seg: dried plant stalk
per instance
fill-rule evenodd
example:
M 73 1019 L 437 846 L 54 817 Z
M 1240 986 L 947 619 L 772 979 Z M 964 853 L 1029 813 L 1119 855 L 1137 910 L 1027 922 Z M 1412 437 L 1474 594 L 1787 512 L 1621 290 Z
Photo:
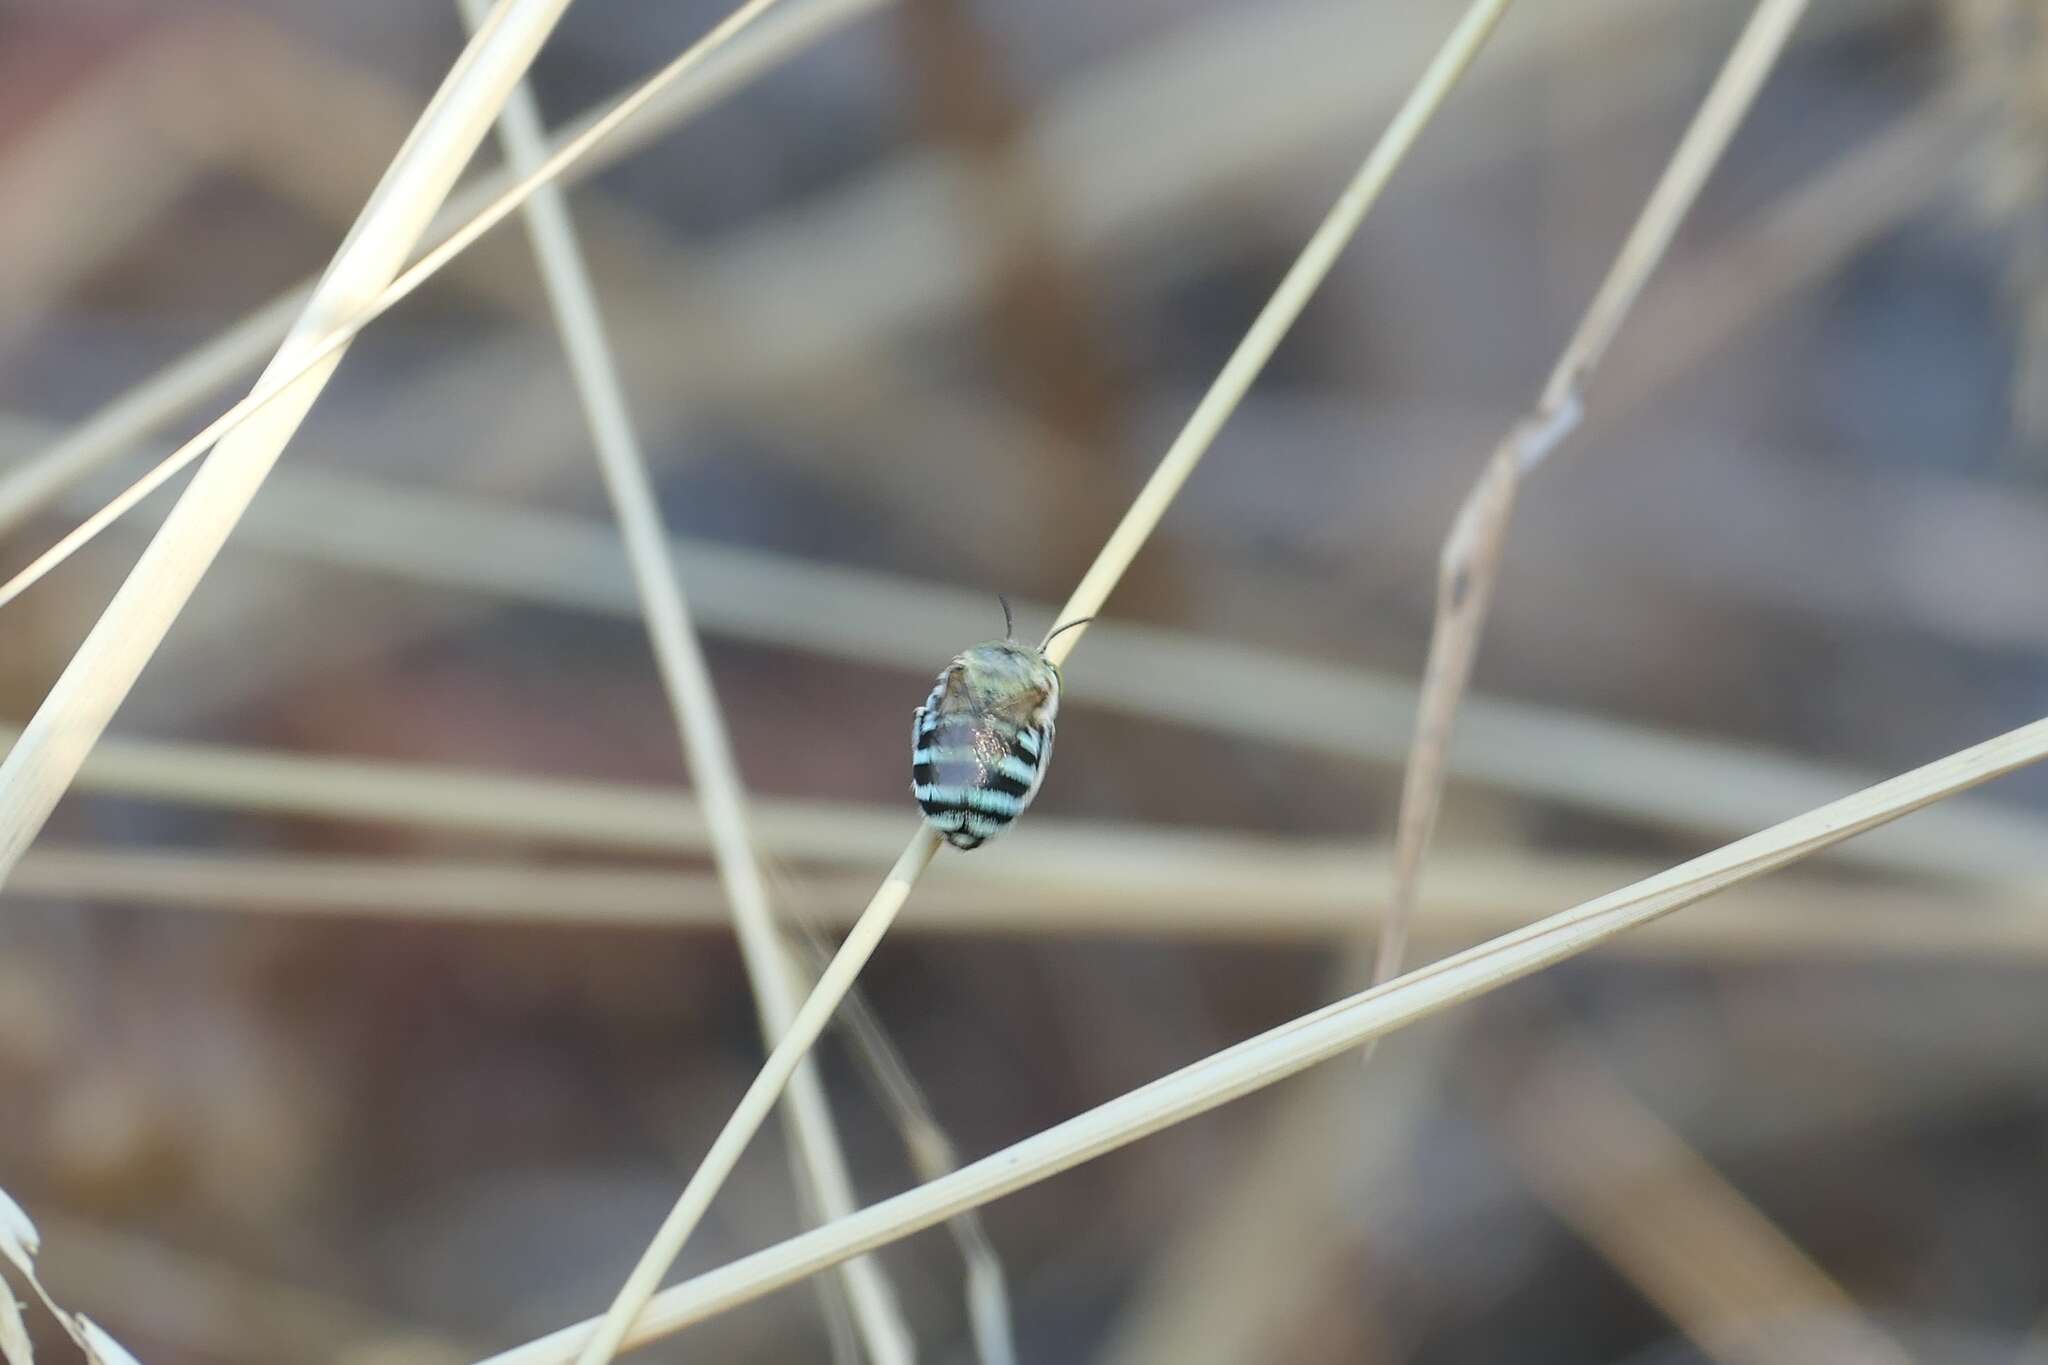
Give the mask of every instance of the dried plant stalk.
M 937 1179 L 959 1168 L 959 1155 L 898 1047 L 857 985 L 840 1005 L 839 1017 L 855 1059 L 902 1137 L 911 1166 L 920 1181 Z M 1006 1273 L 993 1242 L 976 1211 L 967 1211 L 945 1223 L 961 1254 L 965 1273 L 967 1318 L 980 1365 L 1018 1365 Z M 832 956 L 829 941 L 805 912 L 794 920 L 793 948 L 808 965 L 801 984 L 807 993 Z M 785 902 L 794 904 L 798 895 L 785 892 Z
M 1492 596 L 1520 481 L 1552 452 L 1580 421 L 1583 386 L 1603 356 L 1778 57 L 1807 0 L 1760 0 L 1555 366 L 1533 410 L 1504 437 L 1457 514 L 1440 556 L 1436 610 L 1421 694 L 1420 709 L 1397 816 L 1395 881 L 1390 911 L 1382 918 L 1372 981 L 1380 984 L 1398 973 L 1419 893 L 1422 868 L 1441 806 L 1449 746 Z
M 1509 0 L 1476 0 L 1424 73 L 1353 179 L 1292 266 L 1057 617 L 1056 624 L 1095 615 L 1362 220 L 1393 173 L 1505 12 Z M 772 1053 L 578 1358 L 578 1365 L 604 1365 L 613 1357 L 784 1084 L 872 953 L 941 844 L 937 832 L 921 825 L 803 1007 L 799 1024 Z M 1047 655 L 1055 664 L 1065 662 L 1086 626 L 1050 639 Z
M 1810 286 L 1958 186 L 1981 118 L 1971 99 L 1950 92 L 1904 114 L 1780 196 L 1716 248 L 1672 269 L 1642 308 L 1644 334 L 1656 337 L 1656 346 L 1630 348 L 1606 359 L 1601 402 L 1584 415 L 1583 431 L 1610 431 L 1642 413 L 1659 394 L 1696 371 L 1714 352 L 1801 289 Z
M 21 860 L 9 889 L 15 897 L 210 912 L 561 926 L 717 929 L 727 918 L 720 885 L 711 875 L 612 865 L 557 866 L 520 860 L 359 858 L 40 846 Z M 944 866 L 922 886 L 921 912 L 905 931 L 939 935 L 1144 936 L 1224 942 L 1324 944 L 1356 933 L 1361 865 L 1371 883 L 1384 883 L 1387 866 L 1364 844 L 1250 846 L 1191 851 L 1188 841 L 1140 828 L 1111 826 L 1089 831 L 1129 844 L 1118 858 L 1040 826 L 1027 859 Z M 1997 964 L 2048 960 L 2048 900 L 2034 882 L 1961 890 L 1881 888 L 1812 877 L 1745 889 L 1711 917 L 1671 920 L 1609 946 L 1630 956 L 1685 961 L 1763 962 L 1884 960 Z M 1519 926 L 1543 909 L 1649 874 L 1638 861 L 1458 849 L 1447 853 L 1424 930 L 1430 940 L 1453 948 Z M 869 888 L 864 874 L 841 872 L 811 878 L 841 925 Z
M 201 347 L 132 388 L 48 448 L 22 460 L 0 478 L 0 534 L 4 534 L 61 490 L 108 462 L 236 376 L 255 368 L 284 337 L 310 297 L 313 280 L 270 301 Z M 591 112 L 573 123 L 553 145 L 559 150 L 576 144 L 584 149 L 561 173 L 569 180 L 591 175 L 639 149 L 660 132 L 684 122 L 888 0 L 790 0 L 781 9 L 705 52 L 705 60 L 684 73 L 658 75 L 658 91 L 624 119 L 612 122 L 602 141 L 589 141 L 589 133 L 614 110 Z M 447 234 L 485 210 L 514 184 L 508 172 L 483 174 L 450 197 L 430 229 L 430 235 Z M 0 604 L 21 591 L 12 583 L 0 593 Z
M 939 849 L 939 835 L 922 825 L 827 967 L 791 1025 L 749 1087 L 597 1328 L 584 1344 L 577 1365 L 601 1365 L 611 1359 L 696 1224 L 797 1067 L 809 1051 L 910 894 L 917 879 Z
M 853 1255 L 868 1252 L 1247 1094 L 1421 1019 L 1541 970 L 1729 887 L 1736 886 L 1947 797 L 2048 757 L 2048 719 L 2015 730 L 1777 825 L 1646 879 L 1359 993 L 1229 1048 L 931 1182 L 841 1220 L 672 1287 L 652 1299 L 629 1339 L 634 1344 L 651 1340 L 785 1286 Z M 593 1338 L 600 1322 L 591 1320 L 494 1356 L 481 1365 L 563 1365 Z
M 799 1003 L 775 926 L 746 808 L 746 797 L 715 689 L 690 612 L 574 225 L 558 186 L 541 183 L 523 208 L 539 269 L 620 528 L 638 600 L 702 814 L 768 1047 L 785 1033 Z M 849 1214 L 856 1206 L 850 1175 L 821 1076 L 813 1065 L 794 1075 L 783 1110 L 804 1192 L 822 1220 Z M 916 1358 L 914 1339 L 879 1263 L 864 1257 L 842 1267 L 847 1306 L 868 1358 L 877 1365 L 908 1365 Z M 509 165 L 521 178 L 531 176 L 547 158 L 546 137 L 537 105 L 523 82 L 504 105 L 499 128 Z M 483 0 L 457 0 L 472 27 L 483 19 Z
M 60 1307 L 43 1283 L 35 1261 L 41 1249 L 41 1234 L 23 1210 L 4 1190 L 0 1190 L 0 1259 L 10 1263 L 85 1357 L 86 1365 L 137 1365 L 132 1355 L 85 1314 L 69 1312 Z M 33 1365 L 31 1347 L 24 1322 L 4 1276 L 0 1274 L 0 1360 L 7 1365 Z
M 328 340 L 390 282 L 569 0 L 504 0 L 458 60 L 368 202 L 265 377 L 276 402 L 223 443 L 185 493 L 0 767 L 0 881 L 32 840 L 163 637 L 333 371 L 345 343 Z
M 285 294 L 227 331 L 173 363 L 147 383 L 123 395 L 41 451 L 15 462 L 0 479 L 0 535 L 10 530 L 79 479 L 122 452 L 196 397 L 226 385 L 261 361 L 262 352 L 282 338 L 310 300 L 310 288 Z M 20 594 L 33 578 L 0 592 L 0 604 Z M 161 395 L 176 394 L 176 406 L 167 407 Z
M 568 0 L 506 0 L 464 51 L 368 203 L 264 379 L 276 388 L 274 407 L 222 445 L 189 487 L 0 767 L 0 881 L 36 834 L 195 587 L 339 362 L 342 345 L 325 343 L 337 320 L 348 318 L 390 281 L 510 93 L 566 6 Z
M 1463 1028 L 1429 1030 L 1382 1060 L 1368 1090 L 1357 1075 L 1333 1068 L 1306 1079 L 1265 1115 L 1251 1149 L 1197 1197 L 1133 1295 L 1096 1359 L 1100 1365 L 1233 1365 L 1276 1357 L 1279 1343 L 1333 1293 L 1327 1277 L 1302 1270 L 1343 1263 L 1372 1232 L 1369 1222 L 1384 1195 L 1398 1197 L 1399 1181 L 1425 1119 L 1430 1117 Z M 1372 1290 L 1356 1293 L 1346 1284 L 1346 1313 L 1375 1316 Z
M 361 290 L 341 307 L 322 307 L 316 328 L 304 332 L 265 372 L 256 388 L 0 587 L 2 607 L 218 442 L 279 403 L 316 373 L 330 373 L 340 354 L 363 328 L 415 291 L 528 200 L 537 189 L 556 180 L 706 60 L 778 0 L 747 0 L 691 47 L 584 129 L 555 148 L 546 159 L 393 279 L 387 271 L 377 289 Z M 413 230 L 407 250 L 428 225 L 423 221 Z M 271 415 L 275 421 L 291 414 L 282 405 Z
M 237 539 L 267 548 L 458 589 L 621 615 L 637 610 L 624 554 L 615 531 L 600 523 L 304 469 L 279 471 L 237 531 Z M 1723 837 L 1740 832 L 1758 818 L 1797 811 L 1883 777 L 1867 770 L 1518 701 L 1473 694 L 1459 707 L 1461 740 L 1448 758 L 1452 774 L 1504 790 L 1643 823 Z M 1068 680 L 1067 700 L 1374 762 L 1403 762 L 1413 746 L 1418 690 L 1389 675 L 1156 627 L 1103 622 L 1091 628 L 1090 667 Z M 934 633 L 969 636 L 988 616 L 986 597 L 909 578 L 701 541 L 681 541 L 676 548 L 703 628 L 751 641 L 923 673 Z M 1838 850 L 1834 858 L 1892 872 L 1990 879 L 2048 874 L 2048 823 L 2016 807 L 1970 798 Z M 290 784 L 318 807 L 322 764 L 367 802 L 378 766 L 237 750 L 205 765 L 227 783 L 231 769 L 283 780 L 283 764 L 298 776 Z M 190 790 L 164 745 L 119 740 L 124 754 L 160 756 L 145 766 L 159 791 Z M 1021 613 L 1051 618 L 1057 604 L 1016 602 Z M 419 795 L 393 787 L 387 799 L 412 810 Z M 822 826 L 820 850 L 846 842 Z M 1354 723 L 1334 728 L 1322 718 L 1341 711 Z M 1922 137 L 1913 158 L 1932 154 Z M 1613 411 L 1604 401 L 1589 423 Z

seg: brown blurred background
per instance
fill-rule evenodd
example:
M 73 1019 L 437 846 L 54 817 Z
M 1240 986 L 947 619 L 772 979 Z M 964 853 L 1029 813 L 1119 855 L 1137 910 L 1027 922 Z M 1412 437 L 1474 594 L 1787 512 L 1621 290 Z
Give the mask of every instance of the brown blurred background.
M 364 335 L 5 897 L 0 936 L 0 1184 L 38 1217 L 51 1287 L 150 1362 L 423 1365 L 505 1347 L 600 1309 L 751 1075 L 761 1052 L 745 976 L 688 838 L 677 747 L 525 235 L 510 224 Z M 1070 587 L 1461 6 L 1379 0 L 902 2 L 878 6 L 584 182 L 571 199 L 650 455 L 785 900 L 843 921 L 912 828 L 903 722 L 949 654 L 997 631 L 1005 591 L 1030 634 Z M 1984 795 L 1389 1040 L 1368 1072 L 1339 1062 L 988 1208 L 1025 1362 L 2048 1361 L 2047 779 L 2023 773 Z M 1589 425 L 1523 495 L 1422 909 L 1426 957 L 1534 917 L 2040 715 L 2048 668 L 2048 18 L 2033 0 L 1818 0 L 1591 390 Z M 1030 817 L 996 849 L 942 862 L 863 982 L 962 1154 L 982 1155 L 1333 997 L 1378 903 L 1440 538 L 1488 450 L 1533 396 L 1750 7 L 1670 0 L 1517 5 L 1227 430 L 1071 665 L 1058 764 Z M 324 263 L 463 39 L 452 4 L 71 0 L 0 8 L 0 479 Z M 600 105 L 715 23 L 722 5 L 581 0 L 533 69 L 551 125 Z M 25 722 L 162 514 L 161 496 L 4 613 L 0 721 Z M 320 812 L 208 765 L 249 751 L 485 774 L 479 798 Z M 33 507 L 0 499 L 0 569 L 10 573 L 237 394 L 225 373 L 205 400 Z M 645 1360 L 779 1362 L 828 1359 L 820 1300 L 804 1286 L 645 1350 Z M 770 1125 L 683 1259 L 707 1269 L 799 1228 L 782 1133 Z M 973 1361 L 953 1243 L 932 1231 L 881 1256 L 928 1362 Z M 824 1073 L 863 1198 L 913 1183 L 895 1123 L 835 1038 Z

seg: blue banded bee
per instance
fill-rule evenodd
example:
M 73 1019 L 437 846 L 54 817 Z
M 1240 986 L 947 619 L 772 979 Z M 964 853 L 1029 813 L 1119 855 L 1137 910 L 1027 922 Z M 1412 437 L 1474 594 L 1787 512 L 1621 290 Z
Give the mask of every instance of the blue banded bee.
M 1061 685 L 1060 669 L 1039 649 L 1014 642 L 1008 600 L 1003 600 L 1007 638 L 976 645 L 961 653 L 943 670 L 924 705 L 916 709 L 913 729 L 912 792 L 930 824 L 955 848 L 971 850 L 1001 832 L 1030 805 L 1050 760 Z M 1086 618 L 1056 628 L 1045 639 L 1086 623 Z

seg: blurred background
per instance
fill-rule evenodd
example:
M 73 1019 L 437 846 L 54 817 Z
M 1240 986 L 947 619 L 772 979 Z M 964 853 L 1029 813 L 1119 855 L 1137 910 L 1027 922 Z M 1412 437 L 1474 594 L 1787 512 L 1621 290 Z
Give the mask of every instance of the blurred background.
M 758 1065 L 762 1042 L 600 480 L 523 229 L 509 223 L 363 336 L 7 892 L 0 920 L 0 1183 L 38 1219 L 50 1287 L 150 1362 L 440 1365 L 506 1347 L 601 1309 Z M 1370 0 L 789 3 L 805 40 L 697 106 L 675 105 L 570 196 L 785 909 L 843 925 L 910 834 L 905 717 L 954 651 L 1000 633 L 1002 591 L 1031 637 L 1050 617 L 1462 6 Z M 2025 773 L 1389 1039 L 1368 1070 L 1337 1062 L 994 1204 L 984 1212 L 1027 1363 L 2048 1361 L 2048 778 Z M 2041 715 L 2048 654 L 2048 13 L 2031 0 L 1817 0 L 1589 393 L 1589 423 L 1524 491 L 1422 901 L 1421 958 L 1474 942 Z M 1354 988 L 1378 908 L 1443 532 L 1494 443 L 1532 399 L 1750 8 L 1674 0 L 1573 0 L 1514 7 L 1069 664 L 1058 761 L 1030 816 L 997 846 L 940 860 L 862 982 L 959 1153 L 978 1157 Z M 463 40 L 452 4 L 66 0 L 0 7 L 0 569 L 10 573 L 245 389 L 253 369 L 202 349 L 322 267 Z M 724 5 L 581 0 L 533 68 L 551 128 L 598 108 L 704 32 Z M 26 722 L 163 514 L 164 493 L 4 612 L 0 722 Z M 830 1276 L 703 1324 L 635 1358 L 749 1363 L 827 1360 Z M 682 1259 L 707 1270 L 802 1226 L 782 1129 L 768 1126 Z M 955 1242 L 934 1229 L 879 1256 L 927 1362 L 975 1362 Z M 835 1035 L 822 1072 L 863 1202 L 916 1182 L 896 1116 Z M 138 427 L 108 405 L 170 370 L 190 399 Z

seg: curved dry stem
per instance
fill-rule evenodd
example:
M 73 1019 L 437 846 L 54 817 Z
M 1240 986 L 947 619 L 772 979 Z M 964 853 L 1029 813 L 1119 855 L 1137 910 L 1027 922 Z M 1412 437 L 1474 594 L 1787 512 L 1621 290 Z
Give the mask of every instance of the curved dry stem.
M 1371 984 L 1380 984 L 1399 973 L 1419 892 L 1420 873 L 1440 808 L 1457 705 L 1470 675 L 1519 482 L 1518 466 L 1505 449 L 1496 453 L 1456 520 L 1440 561 L 1435 615 L 1412 750 L 1404 775 L 1396 834 L 1394 883 L 1388 912 L 1381 920 Z
M 1229 416 L 1324 277 L 1378 195 L 1504 13 L 1510 0 L 1475 0 L 1415 86 L 1361 167 L 1280 284 L 1055 620 L 1056 624 L 1093 616 L 1103 604 Z M 759 1124 L 768 1105 L 858 973 L 940 844 L 936 832 L 922 828 L 850 934 L 803 1009 L 806 1017 L 822 1006 L 809 1038 L 793 1029 L 769 1059 L 577 1359 L 579 1365 L 607 1365 Z M 1047 656 L 1056 664 L 1065 662 L 1086 626 L 1064 630 L 1048 643 Z
M 1441 552 L 1434 618 L 1416 726 L 1406 766 L 1396 828 L 1396 878 L 1389 912 L 1381 922 L 1372 982 L 1379 984 L 1398 974 L 1419 895 L 1422 869 L 1442 804 L 1448 751 L 1495 587 L 1519 482 L 1568 436 L 1582 418 L 1581 388 L 1601 359 L 1782 50 L 1807 0 L 1760 0 L 1555 365 L 1533 410 L 1503 438 L 1458 512 Z
M 1736 886 L 1934 802 L 2048 757 L 2048 719 L 2028 725 L 1777 825 L 1673 868 L 1330 1005 L 1202 1060 L 928 1184 L 671 1288 L 652 1300 L 630 1339 L 637 1345 L 786 1286 L 852 1255 L 863 1254 L 1245 1095 L 1407 1025 L 1558 963 L 1722 890 Z M 492 1357 L 481 1365 L 564 1365 L 593 1336 L 594 1319 Z

